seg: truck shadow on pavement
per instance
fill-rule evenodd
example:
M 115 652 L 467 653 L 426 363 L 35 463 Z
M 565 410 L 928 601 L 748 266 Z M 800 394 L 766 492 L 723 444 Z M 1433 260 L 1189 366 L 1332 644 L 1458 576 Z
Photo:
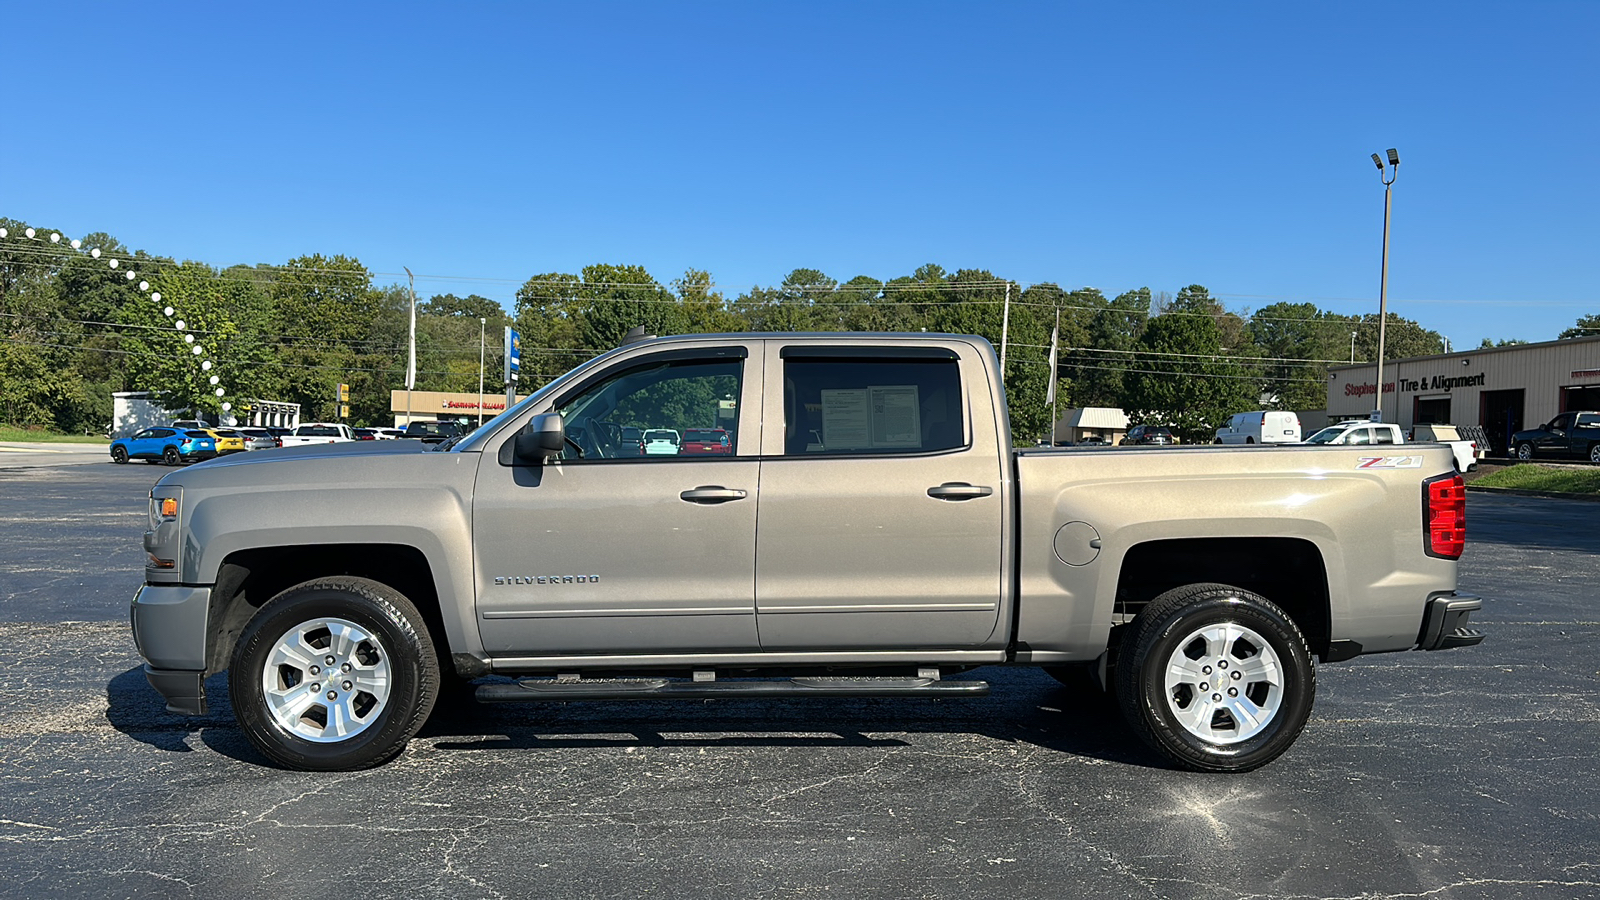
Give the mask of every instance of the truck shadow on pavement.
M 526 704 L 478 704 L 464 691 L 445 696 L 414 741 L 429 741 L 436 750 L 451 752 L 522 750 L 543 751 L 627 747 L 654 748 L 909 748 L 924 743 L 922 736 L 975 736 L 1006 743 L 1026 743 L 1057 752 L 1143 768 L 1166 768 L 1130 733 L 1110 698 L 1071 691 L 1041 672 L 1017 670 L 1003 674 L 990 697 L 966 699 L 896 699 L 656 701 L 617 701 Z M 230 710 L 226 674 L 207 679 L 208 715 L 190 718 L 169 712 L 136 665 L 107 683 L 107 720 L 116 730 L 148 746 L 174 753 L 195 752 L 194 739 L 220 755 L 253 765 L 271 766 L 240 733 Z

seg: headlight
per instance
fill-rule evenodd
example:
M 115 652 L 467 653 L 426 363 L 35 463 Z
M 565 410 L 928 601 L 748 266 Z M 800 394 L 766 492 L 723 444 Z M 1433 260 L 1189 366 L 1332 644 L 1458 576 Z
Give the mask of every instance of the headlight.
M 157 495 L 153 489 L 150 496 L 148 515 L 149 528 L 144 537 L 144 546 L 147 552 L 147 568 L 162 569 L 174 569 L 176 565 L 178 526 L 177 522 L 181 506 L 180 495 Z M 179 490 L 174 488 L 160 488 L 163 492 Z

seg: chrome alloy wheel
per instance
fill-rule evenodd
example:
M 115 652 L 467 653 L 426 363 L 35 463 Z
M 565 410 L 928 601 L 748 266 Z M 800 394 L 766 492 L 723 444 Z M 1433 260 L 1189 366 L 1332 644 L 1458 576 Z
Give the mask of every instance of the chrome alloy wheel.
M 1284 678 L 1281 661 L 1266 639 L 1251 629 L 1230 621 L 1200 627 L 1179 642 L 1166 664 L 1165 695 L 1173 716 L 1186 731 L 1203 740 L 1218 744 L 1236 744 L 1257 735 L 1274 719 L 1284 699 Z
M 277 640 L 262 670 L 262 689 L 271 718 L 282 729 L 298 738 L 319 743 L 342 742 L 363 732 L 378 719 L 389 700 L 391 685 L 388 652 L 375 634 L 352 622 L 337 618 L 316 618 L 293 627 Z

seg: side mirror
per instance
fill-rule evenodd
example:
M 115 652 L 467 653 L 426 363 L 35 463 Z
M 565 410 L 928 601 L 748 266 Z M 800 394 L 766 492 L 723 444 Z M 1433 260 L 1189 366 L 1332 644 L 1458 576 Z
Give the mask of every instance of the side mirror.
M 551 456 L 564 448 L 566 439 L 564 423 L 561 414 L 552 412 L 534 416 L 524 428 L 502 447 L 499 461 L 504 465 L 542 465 Z

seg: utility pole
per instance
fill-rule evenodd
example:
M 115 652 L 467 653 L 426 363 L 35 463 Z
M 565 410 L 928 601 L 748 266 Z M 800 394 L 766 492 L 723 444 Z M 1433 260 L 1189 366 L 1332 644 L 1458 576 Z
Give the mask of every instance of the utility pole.
M 1388 256 L 1392 191 L 1391 187 L 1397 175 L 1400 162 L 1396 148 L 1389 148 L 1386 153 L 1391 167 L 1386 171 L 1383 160 L 1375 153 L 1370 155 L 1380 172 L 1380 177 L 1385 187 L 1384 202 L 1383 242 L 1380 283 L 1380 309 L 1376 367 L 1376 406 L 1373 421 L 1382 421 L 1383 397 L 1383 368 L 1385 348 L 1387 264 Z
M 1001 380 L 1003 388 L 1006 371 L 1006 361 L 1011 285 L 1008 279 L 1006 284 L 1004 301 L 1000 357 Z
M 406 376 L 407 401 L 406 422 L 408 426 L 412 419 L 412 393 L 414 389 L 416 373 L 416 297 L 414 289 L 414 277 L 409 268 L 402 266 L 408 277 L 410 301 L 409 328 L 409 345 L 408 364 Z
M 478 424 L 481 428 L 483 421 L 484 367 L 486 332 L 486 318 L 480 316 L 480 372 L 478 398 Z

